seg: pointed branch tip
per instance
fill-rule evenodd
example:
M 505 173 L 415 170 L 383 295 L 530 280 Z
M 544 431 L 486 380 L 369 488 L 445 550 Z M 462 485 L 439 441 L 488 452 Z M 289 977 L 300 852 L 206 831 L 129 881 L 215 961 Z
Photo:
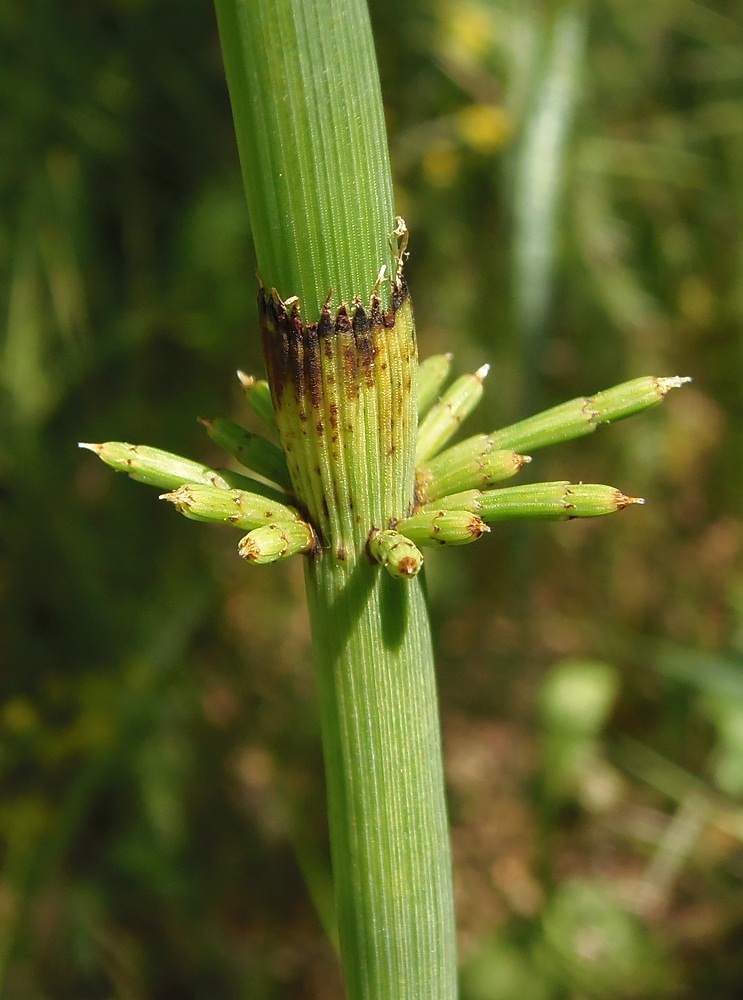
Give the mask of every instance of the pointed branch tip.
M 693 381 L 693 378 L 689 376 L 673 376 L 671 377 L 661 377 L 657 379 L 657 383 L 660 390 L 664 395 L 673 388 L 678 388 Z
M 646 502 L 645 498 L 639 497 L 633 497 L 622 494 L 619 494 L 616 499 L 617 510 L 621 510 L 630 505 L 644 505 Z
M 490 364 L 484 364 L 474 373 L 476 378 L 478 378 L 482 383 L 487 376 L 490 370 Z

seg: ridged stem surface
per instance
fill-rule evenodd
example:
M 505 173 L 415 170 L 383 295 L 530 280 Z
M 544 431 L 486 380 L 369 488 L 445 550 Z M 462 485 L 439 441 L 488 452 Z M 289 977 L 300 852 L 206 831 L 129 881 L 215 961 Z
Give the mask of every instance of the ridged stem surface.
M 218 23 L 259 270 L 268 287 L 276 287 L 282 297 L 300 296 L 306 318 L 316 318 L 330 288 L 338 301 L 350 301 L 356 293 L 367 300 L 382 264 L 394 265 L 386 239 L 395 227 L 391 175 L 376 60 L 366 4 L 355 0 L 216 0 Z
M 442 794 L 441 749 L 433 672 L 425 667 L 433 657 L 425 622 L 426 610 L 420 580 L 398 581 L 360 561 L 348 567 L 328 561 L 308 565 L 308 586 L 323 727 L 336 895 L 348 997 L 381 1000 L 450 1000 L 456 996 L 453 908 L 447 823 Z

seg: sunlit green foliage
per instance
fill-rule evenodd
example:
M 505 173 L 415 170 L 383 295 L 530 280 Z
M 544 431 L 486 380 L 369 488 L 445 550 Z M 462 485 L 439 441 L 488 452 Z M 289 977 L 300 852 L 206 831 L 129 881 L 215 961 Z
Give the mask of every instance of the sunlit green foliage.
M 496 524 L 481 545 L 426 557 L 437 631 L 462 935 L 464 1000 L 594 995 L 606 998 L 736 996 L 743 982 L 740 947 L 743 618 L 740 371 L 743 364 L 743 32 L 738 1 L 545 3 L 372 1 L 401 211 L 411 229 L 409 272 L 423 354 L 453 350 L 455 377 L 490 360 L 489 389 L 468 433 L 506 425 L 544 407 L 647 372 L 690 373 L 696 382 L 653 414 L 536 458 L 520 477 L 616 483 L 649 501 L 634 517 L 528 528 Z M 125 478 L 113 476 L 74 447 L 78 440 L 147 439 L 212 467 L 222 461 L 193 416 L 221 413 L 255 429 L 233 370 L 259 371 L 250 242 L 212 11 L 208 5 L 103 0 L 95 5 L 6 5 L 1 11 L 0 293 L 5 318 L 1 348 L 2 622 L 0 992 L 13 1000 L 148 997 L 336 1000 L 318 736 L 298 559 L 256 573 L 234 558 L 231 533 L 196 529 Z M 593 705 L 593 729 L 580 731 L 560 710 L 566 687 Z

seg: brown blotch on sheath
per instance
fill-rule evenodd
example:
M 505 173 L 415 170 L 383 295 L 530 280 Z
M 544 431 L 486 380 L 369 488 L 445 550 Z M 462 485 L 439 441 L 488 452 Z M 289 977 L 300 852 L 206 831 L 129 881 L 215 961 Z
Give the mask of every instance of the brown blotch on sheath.
M 301 417 L 306 420 L 304 411 L 305 407 L 305 373 L 304 366 L 306 342 L 298 303 L 293 303 L 291 315 L 287 319 L 288 351 L 287 357 L 288 363 L 288 381 L 293 385 Z
M 329 305 L 327 301 L 322 308 L 320 318 L 317 325 L 317 333 L 319 338 L 323 339 L 331 336 L 334 331 L 334 325 Z
M 347 308 L 344 303 L 338 310 L 335 327 L 337 336 L 341 337 L 343 368 L 343 392 L 350 398 L 355 398 L 358 394 L 359 363 L 353 336 L 353 327 Z
M 332 337 L 341 338 L 339 354 L 342 361 L 342 392 L 350 399 L 357 397 L 361 378 L 368 387 L 373 384 L 379 339 L 384 330 L 394 326 L 397 312 L 409 296 L 405 280 L 401 277 L 392 287 L 392 305 L 384 312 L 377 294 L 372 295 L 369 310 L 365 308 L 358 298 L 354 300 L 352 317 L 346 304 L 341 304 L 334 317 L 331 311 L 329 299 L 324 303 L 317 324 L 303 324 L 299 304 L 295 301 L 289 309 L 274 289 L 269 292 L 261 285 L 258 296 L 258 308 L 269 381 L 276 406 L 280 407 L 283 394 L 290 385 L 295 393 L 300 419 L 307 420 L 307 407 L 321 408 L 323 399 L 322 366 L 326 361 L 331 369 L 336 346 L 332 342 Z M 337 427 L 337 412 L 331 412 L 331 426 Z M 333 379 L 329 369 L 328 380 Z
M 376 353 L 375 338 L 375 332 L 379 328 L 378 315 L 378 298 L 373 295 L 371 317 L 366 313 L 360 301 L 356 300 L 356 307 L 353 322 L 353 330 L 360 371 L 366 385 L 370 388 L 374 382 L 374 362 Z
M 265 288 L 261 285 L 258 296 L 258 309 L 263 345 L 269 380 L 273 388 L 274 397 L 277 404 L 280 399 L 287 381 L 288 341 L 285 327 L 288 320 L 285 308 L 281 307 L 281 321 L 279 315 L 279 304 L 272 294 L 267 294 Z
M 403 275 L 400 275 L 397 281 L 392 285 L 392 311 L 395 312 L 400 308 L 409 294 L 407 284 Z
M 372 323 L 370 318 L 358 297 L 354 303 L 353 330 L 357 342 L 368 336 L 371 331 Z

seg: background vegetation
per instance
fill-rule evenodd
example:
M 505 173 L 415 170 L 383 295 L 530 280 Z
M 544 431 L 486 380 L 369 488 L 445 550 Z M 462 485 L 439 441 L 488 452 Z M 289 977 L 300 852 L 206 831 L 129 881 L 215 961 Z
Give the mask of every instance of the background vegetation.
M 740 516 L 743 341 L 743 21 L 737 0 L 599 0 L 567 2 L 372 0 L 400 209 L 412 230 L 410 269 L 422 354 L 453 349 L 457 373 L 492 361 L 489 392 L 472 429 L 489 430 L 540 407 L 641 374 L 694 374 L 695 385 L 671 396 L 663 409 L 534 459 L 533 478 L 607 481 L 650 502 L 609 521 L 499 528 L 470 550 L 435 553 L 428 560 L 451 803 L 465 1000 L 737 997 L 743 988 L 743 530 Z M 195 418 L 220 414 L 249 422 L 233 371 L 261 369 L 256 330 L 252 252 L 211 6 L 146 0 L 34 2 L 0 10 L 0 293 L 4 317 L 0 361 L 0 585 L 3 600 L 0 729 L 0 994 L 10 1000 L 207 1000 L 338 1000 L 341 992 L 332 944 L 321 759 L 299 560 L 253 571 L 234 557 L 236 535 L 179 519 L 146 488 L 114 475 L 74 443 L 123 437 L 218 461 Z

